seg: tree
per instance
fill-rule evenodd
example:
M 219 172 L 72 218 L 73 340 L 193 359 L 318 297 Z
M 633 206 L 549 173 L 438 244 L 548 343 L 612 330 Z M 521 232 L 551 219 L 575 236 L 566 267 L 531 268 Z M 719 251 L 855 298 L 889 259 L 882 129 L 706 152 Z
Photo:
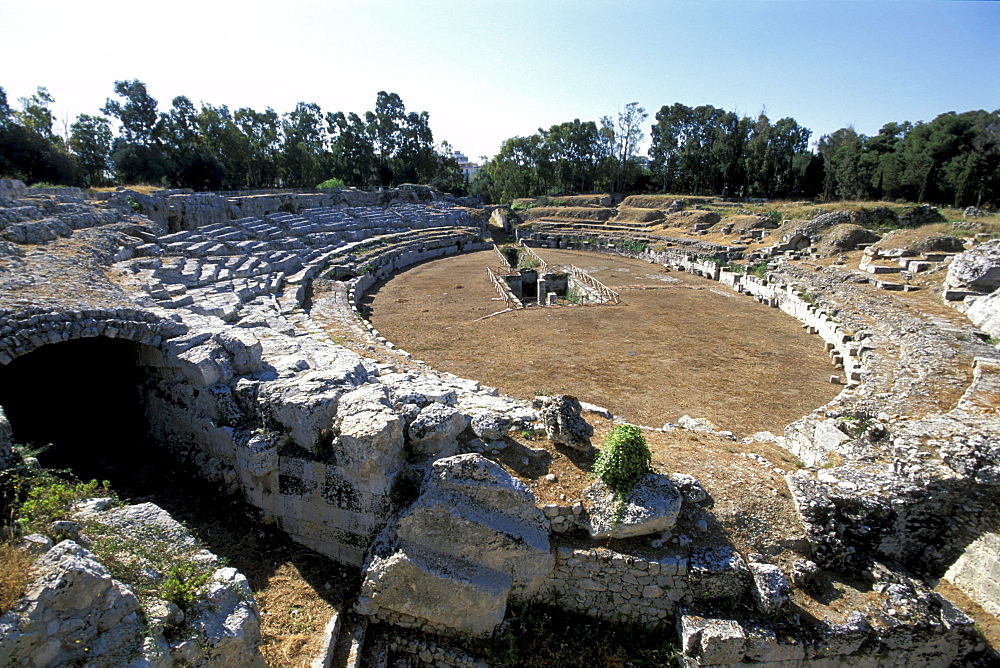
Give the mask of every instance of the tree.
M 39 86 L 35 94 L 30 97 L 18 99 L 22 109 L 15 114 L 19 124 L 26 129 L 33 132 L 50 141 L 57 141 L 52 129 L 53 123 L 53 116 L 48 107 L 55 101 L 45 86 Z
M 96 186 L 105 185 L 108 181 L 107 176 L 110 166 L 110 159 L 113 137 L 110 122 L 107 118 L 80 114 L 70 128 L 71 132 L 69 146 L 78 159 L 85 184 L 89 186 Z
M 115 81 L 114 92 L 125 100 L 123 104 L 117 100 L 107 99 L 105 106 L 101 109 L 102 113 L 115 117 L 121 124 L 121 137 L 126 143 L 147 146 L 154 143 L 158 138 L 162 128 L 159 117 L 157 101 L 149 95 L 145 84 L 137 80 Z
M 279 164 L 281 131 L 279 115 L 269 107 L 262 113 L 249 108 L 240 108 L 235 114 L 234 119 L 237 127 L 244 139 L 245 152 L 240 153 L 233 171 L 241 175 L 243 184 L 251 188 L 258 188 L 277 185 L 280 172 Z
M 633 159 L 643 138 L 641 124 L 649 117 L 645 110 L 636 101 L 626 104 L 624 111 L 618 113 L 617 122 L 608 115 L 601 119 L 606 139 L 613 155 L 609 165 L 611 170 L 610 189 L 612 193 L 622 191 L 626 182 L 631 167 L 634 171 L 634 163 Z
M 852 126 L 821 137 L 818 147 L 824 159 L 825 174 L 823 197 L 829 201 L 835 196 L 841 199 L 862 199 L 865 192 L 865 184 L 859 172 L 858 167 L 862 152 L 863 136 L 859 136 Z
M 285 114 L 282 125 L 284 138 L 283 151 L 284 175 L 286 183 L 291 186 L 302 187 L 311 187 L 323 180 L 324 168 L 324 156 L 326 149 L 323 115 L 318 104 L 299 102 L 293 111 Z

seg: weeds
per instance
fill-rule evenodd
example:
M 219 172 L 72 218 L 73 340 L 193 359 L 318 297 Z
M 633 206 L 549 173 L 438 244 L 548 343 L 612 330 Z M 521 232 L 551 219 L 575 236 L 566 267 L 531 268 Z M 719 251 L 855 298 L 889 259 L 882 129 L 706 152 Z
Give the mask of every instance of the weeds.
M 9 543 L 0 544 L 0 615 L 8 611 L 20 598 L 25 592 L 32 579 L 32 559 L 28 553 L 19 549 Z
M 621 249 L 632 252 L 641 253 L 645 251 L 649 245 L 648 243 L 635 240 L 626 240 L 621 243 Z

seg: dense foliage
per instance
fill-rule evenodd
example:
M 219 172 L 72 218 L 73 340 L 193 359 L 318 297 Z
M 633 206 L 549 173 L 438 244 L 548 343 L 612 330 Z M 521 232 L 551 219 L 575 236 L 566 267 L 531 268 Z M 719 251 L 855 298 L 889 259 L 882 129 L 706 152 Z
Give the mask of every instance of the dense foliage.
M 651 453 L 641 429 L 633 425 L 623 424 L 615 427 L 608 435 L 605 442 L 594 463 L 594 473 L 610 488 L 620 495 L 627 494 L 641 477 L 650 470 Z
M 55 100 L 45 87 L 12 105 L 0 87 L 0 177 L 18 178 L 28 183 L 98 186 L 114 183 L 146 183 L 207 190 L 313 187 L 332 179 L 349 186 L 378 186 L 414 182 L 507 204 L 521 197 L 597 191 L 614 193 L 652 191 L 745 197 L 808 197 L 928 201 L 959 206 L 1000 205 L 1000 111 L 947 112 L 928 122 L 889 122 L 871 138 L 846 127 L 819 138 L 810 151 L 812 132 L 792 118 L 747 117 L 709 105 L 691 107 L 677 103 L 659 108 L 650 127 L 646 111 L 633 101 L 615 116 L 604 116 L 597 122 L 576 119 L 507 140 L 467 185 L 446 141 L 435 146 L 427 112 L 408 112 L 398 94 L 379 91 L 373 112 L 323 112 L 317 104 L 300 102 L 288 113 L 194 103 L 184 95 L 173 98 L 170 109 L 163 113 L 141 80 L 117 81 L 100 115 L 82 114 L 58 130 L 51 108 Z M 647 158 L 637 153 L 648 126 L 651 142 Z
M 872 138 L 847 127 L 820 138 L 815 153 L 808 148 L 812 132 L 790 117 L 773 122 L 763 113 L 752 119 L 709 105 L 691 107 L 678 103 L 660 108 L 650 129 L 651 144 L 646 161 L 635 155 L 635 146 L 642 137 L 637 124 L 628 125 L 629 110 L 642 122 L 646 113 L 632 103 L 614 124 L 607 116 L 598 124 L 577 120 L 560 124 L 528 137 L 506 139 L 499 152 L 485 167 L 479 187 L 497 201 L 509 202 L 516 198 L 574 192 L 658 190 L 662 192 L 743 197 L 822 197 L 826 199 L 900 199 L 938 202 L 958 206 L 1000 204 L 1000 111 L 947 112 L 928 123 L 888 123 Z M 627 141 L 623 126 L 638 130 L 635 141 Z
M 263 113 L 246 107 L 231 112 L 228 107 L 194 103 L 184 95 L 173 98 L 169 111 L 162 112 L 142 81 L 115 81 L 114 96 L 101 109 L 103 116 L 80 115 L 62 137 L 54 131 L 50 107 L 55 101 L 44 87 L 29 98 L 20 99 L 20 110 L 9 106 L 5 92 L 0 87 L 0 176 L 20 179 L 29 184 L 44 182 L 65 185 L 99 186 L 111 183 L 147 183 L 206 190 L 254 189 L 276 187 L 314 187 L 333 178 L 348 186 L 386 186 L 409 182 L 430 184 L 446 190 L 463 192 L 466 184 L 446 142 L 435 146 L 427 112 L 407 112 L 398 94 L 379 91 L 374 110 L 363 113 L 323 112 L 317 104 L 301 102 L 290 112 L 280 115 L 269 107 Z M 113 135 L 111 118 L 117 120 L 118 136 Z

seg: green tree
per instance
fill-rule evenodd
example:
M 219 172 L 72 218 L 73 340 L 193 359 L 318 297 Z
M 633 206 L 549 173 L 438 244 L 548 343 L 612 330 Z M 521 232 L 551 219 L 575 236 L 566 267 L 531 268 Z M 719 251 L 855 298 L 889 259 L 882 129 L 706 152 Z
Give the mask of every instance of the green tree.
M 610 189 L 612 193 L 622 191 L 634 178 L 636 170 L 634 159 L 644 135 L 642 125 L 648 117 L 646 111 L 635 102 L 625 104 L 625 109 L 618 114 L 617 119 L 607 116 L 601 119 L 605 138 L 612 158 L 608 161 L 610 173 Z
M 105 185 L 108 181 L 113 134 L 109 120 L 104 117 L 92 116 L 85 114 L 80 114 L 70 128 L 71 132 L 69 143 L 71 149 L 78 159 L 85 184 L 91 186 L 98 186 Z
M 285 114 L 282 125 L 284 140 L 283 148 L 284 176 L 287 185 L 298 187 L 312 187 L 323 179 L 326 148 L 324 118 L 318 104 L 299 102 L 293 111 Z

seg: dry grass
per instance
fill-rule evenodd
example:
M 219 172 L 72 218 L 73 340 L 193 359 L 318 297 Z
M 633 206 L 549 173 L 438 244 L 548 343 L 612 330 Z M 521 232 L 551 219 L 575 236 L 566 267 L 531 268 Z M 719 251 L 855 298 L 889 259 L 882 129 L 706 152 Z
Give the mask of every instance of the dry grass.
M 33 577 L 32 560 L 30 555 L 9 543 L 0 544 L 0 614 L 7 612 L 24 594 Z
M 842 389 L 828 382 L 833 369 L 818 337 L 807 334 L 793 318 L 726 289 L 713 281 L 632 259 L 579 252 L 542 249 L 538 251 L 548 263 L 576 264 L 622 294 L 623 305 L 531 308 L 483 320 L 477 319 L 503 309 L 484 270 L 497 262 L 491 251 L 437 260 L 403 271 L 363 301 L 372 304 L 372 322 L 385 337 L 435 368 L 498 387 L 506 393 L 528 400 L 538 392 L 572 394 L 638 423 L 657 426 L 686 414 L 707 418 L 741 435 L 763 430 L 781 432 L 785 425 L 832 399 Z
M 147 195 L 154 191 L 163 190 L 166 186 L 161 185 L 137 184 L 132 185 L 88 188 L 91 192 L 112 192 L 117 191 L 120 187 Z
M 539 206 L 520 212 L 521 217 L 527 222 L 544 218 L 561 218 L 578 220 L 601 221 L 607 221 L 615 215 L 615 210 L 610 208 L 557 206 Z

